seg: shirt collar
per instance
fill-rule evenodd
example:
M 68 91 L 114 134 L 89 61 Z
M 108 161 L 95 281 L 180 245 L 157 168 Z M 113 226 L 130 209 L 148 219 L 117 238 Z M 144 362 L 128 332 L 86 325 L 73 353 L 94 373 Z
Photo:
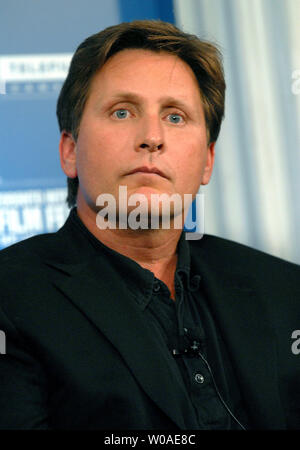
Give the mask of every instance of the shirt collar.
M 132 259 L 121 254 L 111 249 L 100 241 L 88 230 L 79 217 L 77 213 L 77 209 L 73 208 L 70 213 L 69 220 L 80 232 L 84 234 L 92 246 L 91 251 L 106 253 L 113 268 L 120 273 L 120 282 L 122 280 L 137 302 L 143 309 L 151 299 L 155 280 L 154 274 L 149 270 L 142 267 Z M 177 251 L 178 257 L 177 262 L 176 273 L 181 279 L 184 288 L 191 289 L 190 276 L 190 252 L 189 243 L 186 241 L 184 232 L 182 232 L 177 247 Z

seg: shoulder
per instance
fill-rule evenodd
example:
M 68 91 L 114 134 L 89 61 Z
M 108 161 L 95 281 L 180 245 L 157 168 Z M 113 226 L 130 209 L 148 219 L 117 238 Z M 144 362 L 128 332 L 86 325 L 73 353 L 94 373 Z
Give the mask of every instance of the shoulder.
M 54 283 L 64 275 L 59 268 L 60 266 L 67 267 L 72 264 L 76 264 L 79 260 L 80 249 L 73 243 L 77 240 L 64 226 L 58 231 L 54 233 L 44 234 L 38 235 L 19 242 L 0 251 L 0 307 L 9 317 L 25 317 L 28 311 L 33 311 L 45 304 L 45 311 L 51 303 L 58 295 Z
M 43 234 L 34 236 L 18 242 L 9 246 L 5 248 L 0 251 L 0 264 L 5 261 L 6 262 L 15 258 L 24 257 L 24 255 L 33 257 L 39 252 L 39 248 L 41 251 L 43 248 L 51 246 L 55 233 L 51 233 L 47 234 Z
M 242 244 L 225 239 L 205 234 L 200 241 L 190 241 L 191 265 L 193 272 L 200 274 L 212 286 L 222 295 L 223 290 L 231 292 L 234 299 L 234 293 L 251 291 L 256 294 L 251 298 L 251 302 L 258 304 L 259 309 L 262 304 L 266 304 L 276 324 L 281 324 L 282 320 L 290 324 L 299 321 L 300 277 L 300 266 Z
M 0 251 L 0 267 L 10 264 L 18 265 L 26 263 L 34 264 L 35 263 L 39 264 L 43 261 L 54 261 L 58 263 L 64 263 L 73 262 L 80 259 L 81 248 L 85 246 L 81 243 L 82 237 L 73 224 L 70 215 L 66 222 L 58 231 L 51 233 L 36 235 L 12 245 Z
M 0 251 L 0 267 L 2 271 L 5 266 L 12 264 L 16 266 L 24 265 L 24 263 L 29 263 L 31 264 L 40 262 L 43 260 L 47 259 L 57 252 L 62 243 L 60 237 L 55 233 L 45 234 L 37 235 L 14 244 Z
M 17 293 L 21 290 L 23 291 L 27 289 L 34 290 L 37 286 L 41 285 L 43 279 L 47 278 L 47 268 L 45 261 L 53 255 L 58 247 L 56 233 L 50 234 L 38 235 L 19 242 L 8 247 L 0 251 L 0 283 L 2 287 L 1 294 L 1 298 L 7 297 L 10 291 L 12 297 L 17 297 Z
M 24 287 L 26 283 L 30 284 L 37 283 L 43 278 L 47 277 L 48 271 L 47 262 L 52 261 L 58 263 L 63 263 L 76 260 L 75 250 L 72 251 L 72 236 L 69 236 L 62 227 L 58 232 L 37 235 L 14 244 L 0 251 L 0 283 L 3 289 L 9 286 L 10 290 L 15 290 L 18 285 Z
M 282 279 L 285 275 L 297 277 L 300 277 L 300 266 L 296 264 L 253 248 L 243 244 L 226 239 L 210 235 L 204 235 L 201 240 L 190 241 L 191 256 L 195 259 L 204 258 L 208 263 L 216 268 L 240 272 L 245 271 L 253 273 L 257 275 L 265 276 L 269 273 L 273 276 L 277 273 Z

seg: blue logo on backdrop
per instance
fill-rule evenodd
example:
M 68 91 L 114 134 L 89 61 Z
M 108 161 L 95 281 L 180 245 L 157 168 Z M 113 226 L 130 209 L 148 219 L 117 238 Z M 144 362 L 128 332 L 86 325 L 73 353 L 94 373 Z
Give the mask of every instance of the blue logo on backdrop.
M 56 187 L 62 184 L 57 178 L 35 177 L 25 170 L 21 180 L 16 174 L 14 178 L 0 177 L 0 249 L 21 240 L 40 233 L 56 231 L 64 222 L 68 214 L 68 209 L 65 201 L 67 192 L 66 188 Z M 35 100 L 51 98 L 55 101 L 67 74 L 72 55 L 70 52 L 65 54 L 6 55 L 0 56 L 0 88 L 1 100 L 5 102 L 12 100 Z M 9 166 L 14 174 L 16 167 L 13 160 Z M 29 157 L 29 153 L 25 150 L 25 154 Z M 8 103 L 5 103 L 8 112 Z M 25 173 L 29 178 L 24 178 Z
M 65 201 L 67 192 L 65 188 L 52 188 L 48 189 L 35 189 L 15 191 L 0 191 L 0 249 L 21 240 L 43 232 L 54 232 L 63 225 L 68 215 L 69 210 Z
M 72 55 L 70 52 L 63 54 L 17 55 L 12 55 L 0 56 L 0 94 L 8 95 L 8 99 L 14 99 L 16 95 L 24 98 L 28 97 L 47 96 L 53 94 L 57 95 L 67 74 Z

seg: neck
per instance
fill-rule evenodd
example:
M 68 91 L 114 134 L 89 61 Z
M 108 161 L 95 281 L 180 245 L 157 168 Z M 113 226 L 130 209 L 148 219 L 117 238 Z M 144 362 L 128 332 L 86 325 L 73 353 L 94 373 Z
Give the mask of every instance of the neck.
M 94 236 L 106 246 L 132 259 L 144 268 L 150 270 L 156 277 L 164 282 L 168 287 L 170 291 L 172 299 L 175 299 L 174 277 L 177 263 L 177 256 L 176 252 L 177 246 L 182 230 L 173 228 L 169 229 L 142 230 L 120 229 L 101 229 L 97 227 L 96 220 L 96 213 L 92 211 L 88 213 L 78 206 L 77 211 L 78 215 L 83 223 Z

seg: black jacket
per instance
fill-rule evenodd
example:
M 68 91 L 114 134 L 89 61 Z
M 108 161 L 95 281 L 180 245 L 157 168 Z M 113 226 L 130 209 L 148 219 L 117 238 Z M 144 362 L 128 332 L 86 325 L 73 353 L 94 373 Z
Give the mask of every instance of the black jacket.
M 0 329 L 6 333 L 6 354 L 0 355 L 0 428 L 29 429 L 47 428 L 62 429 L 197 429 L 191 412 L 192 405 L 174 370 L 174 361 L 167 349 L 158 344 L 149 325 L 120 281 L 118 270 L 101 253 L 81 250 L 90 246 L 85 236 L 77 231 L 68 220 L 63 228 L 56 233 L 37 236 L 0 251 Z M 202 276 L 202 281 L 212 314 L 222 335 L 241 389 L 251 428 L 262 429 L 300 429 L 300 356 L 292 352 L 292 332 L 300 328 L 300 267 L 228 240 L 206 235 L 200 241 L 189 241 L 192 265 Z

